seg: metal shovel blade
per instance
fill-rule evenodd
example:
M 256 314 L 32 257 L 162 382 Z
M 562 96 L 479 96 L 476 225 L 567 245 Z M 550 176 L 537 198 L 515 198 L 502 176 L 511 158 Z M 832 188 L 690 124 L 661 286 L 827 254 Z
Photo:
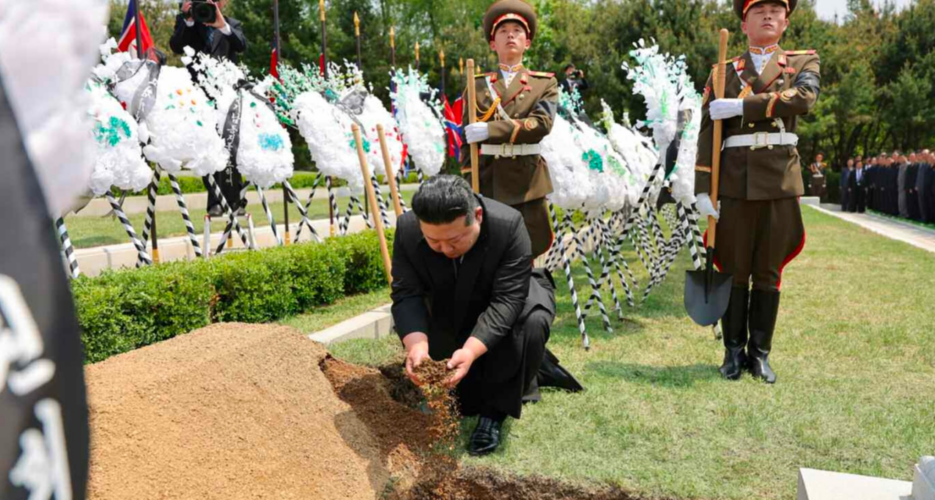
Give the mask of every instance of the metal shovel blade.
M 694 322 L 701 326 L 713 326 L 723 317 L 729 304 L 732 285 L 732 275 L 718 272 L 711 269 L 701 271 L 686 271 L 686 277 L 684 293 L 684 304 L 688 314 Z

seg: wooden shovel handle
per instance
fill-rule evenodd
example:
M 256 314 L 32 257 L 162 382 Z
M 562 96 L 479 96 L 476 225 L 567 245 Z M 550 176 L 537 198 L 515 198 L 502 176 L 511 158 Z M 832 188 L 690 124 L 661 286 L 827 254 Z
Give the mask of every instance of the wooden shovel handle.
M 714 125 L 712 147 L 712 166 L 710 198 L 714 209 L 718 210 L 719 175 L 721 156 L 721 149 L 723 130 L 723 120 L 715 120 Z M 718 62 L 714 87 L 715 99 L 723 98 L 726 78 L 726 64 L 729 33 L 727 29 L 721 29 L 719 35 L 719 43 Z M 707 246 L 713 248 L 715 247 L 717 221 L 713 216 L 709 216 L 707 233 Z
M 352 124 L 352 130 L 356 146 L 366 194 L 368 199 L 371 210 L 371 215 L 378 235 L 381 253 L 387 278 L 389 284 L 392 285 L 392 267 L 383 225 L 370 175 L 369 168 L 364 150 L 360 127 L 356 124 Z
M 387 179 L 390 189 L 395 213 L 398 219 L 402 215 L 402 211 L 398 189 L 392 170 L 399 167 L 398 165 L 391 165 L 391 157 L 386 143 L 385 130 L 382 124 L 377 124 L 377 131 L 386 173 Z
M 473 59 L 468 59 L 466 63 L 466 87 L 468 98 L 468 124 L 472 124 L 476 122 L 477 118 L 476 113 L 476 89 L 474 80 L 475 78 L 475 64 Z M 470 144 L 472 188 L 475 193 L 479 193 L 479 156 L 477 143 Z

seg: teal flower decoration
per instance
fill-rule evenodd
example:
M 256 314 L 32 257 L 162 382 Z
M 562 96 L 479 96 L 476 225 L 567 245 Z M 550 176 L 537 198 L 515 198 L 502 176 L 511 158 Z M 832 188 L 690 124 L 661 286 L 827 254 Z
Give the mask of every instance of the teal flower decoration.
M 98 123 L 94 131 L 94 136 L 98 143 L 102 143 L 106 142 L 109 146 L 114 147 L 122 141 L 121 134 L 124 138 L 129 139 L 131 135 L 130 128 L 126 121 L 120 119 L 112 116 L 109 121 L 109 127 L 105 127 L 103 123 Z
M 277 134 L 260 133 L 258 137 L 259 143 L 262 149 L 268 151 L 278 151 L 284 148 L 283 138 Z
M 603 173 L 603 161 L 601 157 L 595 150 L 590 150 L 582 155 L 582 160 L 588 163 L 589 169 L 594 170 L 600 173 Z
M 366 137 L 362 137 L 363 142 L 362 146 L 365 153 L 369 153 L 371 148 L 371 144 Z M 356 151 L 356 141 L 352 138 L 349 143 L 351 149 Z

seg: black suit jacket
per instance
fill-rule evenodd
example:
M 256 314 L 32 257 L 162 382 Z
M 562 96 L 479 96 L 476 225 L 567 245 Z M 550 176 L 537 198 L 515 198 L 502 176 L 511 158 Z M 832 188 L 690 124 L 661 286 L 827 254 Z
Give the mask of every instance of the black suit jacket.
M 235 63 L 239 63 L 239 55 L 245 51 L 247 44 L 242 25 L 238 20 L 224 16 L 225 20 L 231 29 L 231 35 L 225 35 L 219 31 L 215 33 L 210 45 L 208 44 L 209 32 L 213 29 L 197 22 L 191 27 L 187 26 L 183 14 L 178 14 L 173 35 L 170 39 L 170 46 L 174 53 L 183 55 L 183 50 L 186 46 L 190 46 L 197 52 L 206 53 L 214 57 L 228 59 Z
M 491 199 L 478 197 L 484 210 L 480 236 L 474 247 L 466 254 L 456 272 L 454 261 L 430 248 L 424 238 L 418 220 L 413 212 L 408 212 L 399 219 L 395 235 L 393 260 L 392 311 L 398 335 L 402 338 L 413 332 L 424 332 L 429 338 L 430 357 L 437 360 L 448 358 L 470 337 L 475 337 L 486 345 L 489 352 L 476 361 L 488 380 L 496 380 L 515 372 L 517 358 L 523 352 L 522 340 L 516 328 L 532 310 L 541 307 L 555 315 L 554 297 L 547 288 L 552 286 L 550 276 L 533 272 L 530 240 L 520 213 L 506 205 Z M 498 369 L 513 366 L 512 370 Z

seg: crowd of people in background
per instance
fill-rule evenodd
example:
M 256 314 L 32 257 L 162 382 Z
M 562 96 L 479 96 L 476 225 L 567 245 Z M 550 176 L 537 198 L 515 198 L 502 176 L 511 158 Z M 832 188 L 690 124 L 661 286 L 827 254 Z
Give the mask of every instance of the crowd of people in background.
M 897 151 L 890 154 L 884 153 L 877 156 L 864 158 L 859 156 L 847 160 L 846 167 L 842 168 L 840 184 L 842 211 L 863 213 L 868 209 L 884 214 L 927 223 L 935 223 L 935 154 L 927 150 L 906 155 Z

